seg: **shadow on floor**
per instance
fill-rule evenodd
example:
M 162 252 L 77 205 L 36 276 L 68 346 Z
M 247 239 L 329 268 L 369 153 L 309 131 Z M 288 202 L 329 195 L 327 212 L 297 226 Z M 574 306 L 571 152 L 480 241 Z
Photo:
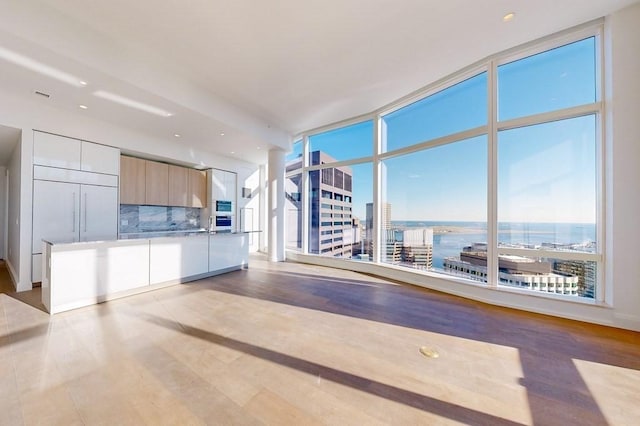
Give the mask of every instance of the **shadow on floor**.
M 468 408 L 452 403 L 383 383 L 330 367 L 224 336 L 201 329 L 172 321 L 150 314 L 143 314 L 148 322 L 172 330 L 177 330 L 187 335 L 249 355 L 309 374 L 348 387 L 409 406 L 466 424 L 489 425 L 520 425 L 520 423 Z
M 41 301 L 41 287 L 36 287 L 29 291 L 20 292 L 16 292 L 8 270 L 7 271 L 7 266 L 4 260 L 0 260 L 0 294 L 5 294 L 12 298 L 44 312 L 47 312 Z

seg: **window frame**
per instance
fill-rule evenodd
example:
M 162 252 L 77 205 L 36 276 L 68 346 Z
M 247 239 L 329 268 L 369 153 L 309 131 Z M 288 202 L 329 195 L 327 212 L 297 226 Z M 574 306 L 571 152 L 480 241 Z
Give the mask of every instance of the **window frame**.
M 302 168 L 286 173 L 287 176 L 302 173 L 303 220 L 302 253 L 308 255 L 309 207 L 309 172 L 318 170 L 371 163 L 373 167 L 373 264 L 390 266 L 382 262 L 379 241 L 382 214 L 381 195 L 382 182 L 381 165 L 384 160 L 458 142 L 486 134 L 487 144 L 487 281 L 484 286 L 506 292 L 524 292 L 529 295 L 593 304 L 610 303 L 612 291 L 605 281 L 606 271 L 605 198 L 605 131 L 606 127 L 604 69 L 604 21 L 600 19 L 541 39 L 532 41 L 490 56 L 371 112 L 297 134 L 295 140 L 302 140 L 303 150 Z M 502 131 L 580 117 L 594 114 L 596 123 L 595 135 L 596 217 L 596 236 L 597 247 L 595 253 L 559 251 L 548 249 L 535 249 L 498 247 L 498 134 Z M 501 121 L 498 120 L 498 86 L 497 75 L 499 66 L 592 37 L 595 42 L 595 102 Z M 487 72 L 487 124 L 388 151 L 382 152 L 385 125 L 383 117 L 480 74 Z M 597 285 L 592 299 L 500 286 L 498 266 L 498 256 L 503 254 L 538 258 L 543 257 L 571 260 L 597 262 Z M 327 164 L 309 165 L 310 144 L 309 137 L 360 123 L 373 120 L 372 156 L 337 161 Z M 410 271 L 416 274 L 437 275 L 438 278 L 478 285 L 477 281 L 469 280 L 456 276 L 430 272 Z

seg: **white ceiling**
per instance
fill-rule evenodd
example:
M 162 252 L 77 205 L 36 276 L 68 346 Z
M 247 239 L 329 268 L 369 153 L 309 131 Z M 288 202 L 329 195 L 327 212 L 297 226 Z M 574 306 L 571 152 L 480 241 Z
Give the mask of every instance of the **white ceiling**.
M 84 113 L 163 138 L 172 139 L 174 133 L 181 133 L 180 142 L 225 155 L 235 155 L 252 162 L 264 162 L 266 150 L 274 146 L 287 147 L 291 134 L 369 112 L 487 56 L 534 39 L 609 14 L 638 0 L 437 0 L 186 0 L 0 0 L 0 47 L 11 49 L 87 80 L 90 85 L 82 89 L 61 83 L 0 60 L 0 89 L 32 97 L 33 87 L 55 92 L 55 105 L 61 108 L 77 108 L 78 103 L 92 104 Z M 96 88 L 112 91 L 171 111 L 175 115 L 166 119 L 114 105 L 89 95 Z M 508 12 L 517 13 L 513 22 L 502 23 L 502 16 Z

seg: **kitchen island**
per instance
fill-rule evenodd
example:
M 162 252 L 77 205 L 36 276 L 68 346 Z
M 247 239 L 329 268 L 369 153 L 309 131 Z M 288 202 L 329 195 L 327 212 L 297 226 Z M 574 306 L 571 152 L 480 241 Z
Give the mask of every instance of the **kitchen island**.
M 42 302 L 49 313 L 53 314 L 159 288 L 200 279 L 248 267 L 248 232 L 233 233 L 184 232 L 148 235 L 141 234 L 129 235 L 113 241 L 69 242 L 44 241 L 43 250 Z

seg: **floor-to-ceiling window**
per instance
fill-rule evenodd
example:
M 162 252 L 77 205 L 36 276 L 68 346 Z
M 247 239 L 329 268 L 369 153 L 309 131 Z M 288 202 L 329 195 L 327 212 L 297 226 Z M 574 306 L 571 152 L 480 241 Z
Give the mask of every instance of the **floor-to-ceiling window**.
M 299 167 L 288 171 L 292 188 L 303 195 L 299 205 L 306 211 L 297 218 L 307 224 L 306 246 L 298 235 L 296 247 L 306 253 L 359 260 L 366 260 L 491 287 L 527 290 L 541 295 L 551 293 L 565 297 L 602 300 L 602 248 L 602 130 L 600 28 L 595 27 L 500 54 L 477 64 L 408 99 L 393 104 L 360 119 L 304 135 L 298 147 Z
M 308 219 L 309 223 L 308 242 L 308 252 L 321 255 L 367 261 L 371 259 L 370 252 L 373 241 L 366 236 L 372 232 L 366 225 L 366 205 L 372 202 L 373 186 L 373 169 L 371 158 L 373 151 L 372 141 L 374 133 L 373 122 L 368 120 L 309 136 L 308 151 L 309 164 L 308 179 Z
M 497 198 L 499 285 L 522 287 L 537 291 L 590 298 L 594 298 L 597 290 L 599 250 L 597 245 L 599 137 L 598 132 L 600 128 L 597 53 L 597 38 L 593 36 L 523 57 L 509 58 L 497 68 Z
M 427 271 L 450 273 L 446 267 L 447 258 L 458 255 L 468 246 L 475 244 L 486 244 L 487 198 L 487 72 L 481 72 L 381 116 L 381 164 L 380 191 L 383 216 L 379 241 L 381 249 L 380 258 L 382 262 Z

